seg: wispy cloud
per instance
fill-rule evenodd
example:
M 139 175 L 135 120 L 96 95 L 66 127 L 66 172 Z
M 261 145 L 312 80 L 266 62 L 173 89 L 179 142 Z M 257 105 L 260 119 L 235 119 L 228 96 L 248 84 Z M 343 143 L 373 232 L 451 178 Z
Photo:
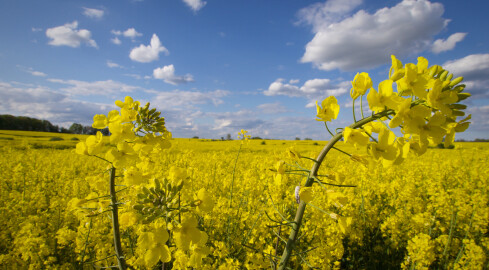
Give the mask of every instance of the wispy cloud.
M 437 54 L 441 52 L 452 50 L 455 48 L 456 43 L 457 43 L 463 40 L 467 34 L 468 33 L 456 33 L 451 35 L 445 40 L 441 39 L 437 39 L 433 44 L 431 49 L 432 51 L 433 52 Z
M 83 7 L 83 15 L 84 15 L 90 18 L 96 19 L 100 19 L 102 18 L 104 14 L 104 10 L 99 9 L 89 8 Z
M 168 65 L 163 67 L 154 69 L 153 72 L 153 77 L 157 79 L 161 79 L 165 81 L 167 83 L 175 85 L 180 84 L 186 83 L 195 81 L 194 80 L 192 74 L 188 74 L 181 76 L 179 76 L 175 75 L 175 69 L 173 65 Z

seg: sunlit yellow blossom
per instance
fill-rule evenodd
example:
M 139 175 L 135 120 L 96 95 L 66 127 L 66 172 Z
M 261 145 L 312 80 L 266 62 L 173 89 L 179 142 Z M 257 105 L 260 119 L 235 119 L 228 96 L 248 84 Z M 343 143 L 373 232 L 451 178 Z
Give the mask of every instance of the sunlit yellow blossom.
M 291 158 L 295 160 L 301 159 L 300 158 L 301 156 L 300 155 L 293 145 L 292 147 L 287 148 L 286 151 L 287 155 Z
M 97 135 L 92 135 L 87 138 L 86 141 L 87 148 L 88 152 L 88 154 L 92 155 L 96 155 L 102 152 L 104 144 L 103 141 L 103 136 L 101 132 L 99 131 L 95 134 Z
M 349 230 L 352 222 L 352 218 L 350 217 L 344 217 L 342 216 L 338 218 L 338 225 L 340 229 L 340 231 L 344 234 L 348 233 Z
M 121 108 L 121 122 L 125 122 L 134 121 L 137 119 L 137 111 L 131 108 L 130 108 L 125 107 Z
M 348 143 L 353 145 L 357 148 L 360 146 L 366 146 L 369 140 L 369 136 L 362 131 L 364 130 L 358 129 L 353 129 L 349 127 L 345 127 L 343 134 L 345 143 Z
M 129 211 L 131 212 L 126 212 L 121 214 L 120 217 L 120 224 L 123 226 L 128 227 L 133 226 L 138 223 L 138 222 L 141 218 L 141 215 L 133 211 Z
M 409 99 L 403 99 L 402 103 L 399 105 L 396 111 L 396 115 L 393 117 L 389 123 L 389 127 L 394 128 L 398 127 L 404 120 L 407 116 L 410 111 L 411 105 L 411 100 Z
M 171 253 L 166 243 L 169 237 L 169 234 L 164 226 L 155 226 L 155 228 L 147 232 L 143 232 L 139 235 L 138 240 L 138 247 L 143 257 L 145 266 L 150 267 L 154 266 L 158 261 L 167 262 L 171 261 Z
M 178 248 L 185 251 L 189 249 L 191 242 L 196 243 L 200 242 L 201 236 L 201 232 L 197 228 L 197 220 L 194 216 L 190 216 L 185 218 L 180 225 L 173 229 L 174 232 L 173 237 Z
M 134 102 L 134 101 L 131 96 L 126 96 L 123 102 L 119 100 L 116 101 L 115 104 L 116 105 L 121 108 L 132 108 L 136 105 L 140 105 L 139 101 Z
M 444 145 L 446 147 L 448 147 L 453 144 L 455 136 L 455 132 L 462 132 L 466 130 L 469 126 L 470 122 L 466 122 L 471 119 L 471 115 L 468 115 L 467 117 L 458 122 L 449 123 L 447 126 L 447 134 L 445 138 Z
M 128 143 L 124 142 L 119 142 L 117 145 L 117 149 L 112 148 L 106 153 L 105 157 L 108 161 L 113 163 L 114 167 L 118 168 L 122 168 L 123 167 L 136 157 L 136 153 L 134 150 Z
M 76 153 L 82 155 L 86 155 L 90 154 L 88 152 L 88 148 L 85 142 L 79 142 L 78 144 L 77 142 L 76 149 Z
M 112 133 L 110 137 L 110 141 L 112 144 L 116 144 L 122 140 L 131 141 L 137 138 L 133 130 L 135 126 L 131 123 L 127 123 L 121 124 L 120 122 L 116 122 L 114 123 L 110 123 L 109 126 L 109 131 Z
M 124 173 L 124 182 L 129 186 L 134 185 L 138 185 L 142 184 L 146 182 L 146 180 L 141 171 L 134 167 L 129 167 Z
M 389 71 L 389 78 L 394 81 L 395 81 L 401 77 L 404 76 L 404 71 L 402 62 L 399 60 L 393 55 L 391 55 L 392 64 Z
M 203 188 L 198 191 L 197 196 L 198 199 L 197 210 L 202 213 L 203 212 L 208 212 L 212 210 L 214 206 L 214 202 L 211 195 L 208 191 Z
M 372 87 L 372 81 L 368 73 L 364 72 L 360 73 L 357 73 L 352 82 L 352 87 L 353 87 L 350 92 L 352 99 L 356 99 L 358 96 L 363 95 L 367 92 L 366 91 Z
M 370 109 L 375 112 L 379 112 L 384 111 L 386 107 L 390 109 L 396 110 L 402 101 L 402 98 L 395 93 L 394 94 L 392 86 L 393 80 L 385 80 L 379 84 L 379 92 L 372 88 L 367 97 Z
M 322 101 L 321 106 L 318 105 L 318 102 L 316 102 L 317 113 L 316 120 L 319 121 L 326 121 L 324 122 L 330 121 L 337 118 L 340 108 L 340 107 L 337 102 L 337 100 L 334 96 L 330 96 Z
M 200 269 L 202 266 L 202 259 L 208 255 L 210 254 L 210 248 L 205 245 L 207 243 L 208 239 L 208 235 L 204 232 L 200 232 L 201 236 L 199 242 L 191 245 L 191 255 L 188 262 L 188 266 L 195 267 L 193 268 Z
M 456 103 L 458 100 L 456 91 L 442 91 L 443 86 L 442 85 L 442 81 L 437 78 L 434 82 L 433 87 L 428 94 L 428 103 L 432 108 L 438 109 L 442 112 L 447 116 L 451 116 L 452 112 L 448 105 L 449 104 Z
M 380 131 L 378 138 L 378 142 L 372 142 L 368 144 L 368 151 L 370 155 L 376 159 L 383 158 L 388 160 L 392 160 L 396 158 L 397 150 L 395 146 L 393 145 L 396 137 L 394 133 L 386 128 L 385 128 Z
M 285 161 L 281 160 L 280 160 L 276 163 L 275 168 L 278 174 L 284 174 L 285 172 Z
M 405 76 L 397 81 L 398 92 L 405 96 L 410 95 L 414 95 L 421 99 L 426 99 L 427 94 L 426 90 L 428 87 L 430 77 L 425 73 L 419 74 L 418 70 L 418 66 L 411 63 L 405 65 Z M 420 65 L 422 69 L 424 67 L 422 61 Z
M 307 203 L 308 203 L 313 200 L 314 196 L 314 194 L 312 188 L 313 187 L 301 187 L 300 189 L 299 196 L 301 200 Z
M 370 122 L 364 125 L 363 128 L 366 132 L 370 134 L 375 133 L 380 133 L 380 131 L 384 128 L 385 128 L 384 124 L 382 122 L 374 121 L 372 122 Z
M 107 127 L 107 117 L 105 115 L 101 114 L 98 114 L 93 117 L 94 124 L 93 122 L 92 127 L 98 129 L 102 129 L 106 127 Z
M 172 184 L 176 184 L 178 185 L 184 181 L 187 177 L 187 173 L 185 169 L 173 166 L 172 166 L 169 171 L 169 180 L 172 181 Z

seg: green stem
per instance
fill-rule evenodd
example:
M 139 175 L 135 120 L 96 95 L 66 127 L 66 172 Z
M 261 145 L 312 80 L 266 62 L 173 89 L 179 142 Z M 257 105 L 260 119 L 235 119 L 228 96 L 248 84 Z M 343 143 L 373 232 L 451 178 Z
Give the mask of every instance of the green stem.
M 355 99 L 353 99 L 352 102 L 352 113 L 355 124 L 357 121 L 356 122 L 355 107 Z
M 121 241 L 119 223 L 118 210 L 118 206 L 115 187 L 115 176 L 116 170 L 113 166 L 110 170 L 110 194 L 111 198 L 112 216 L 112 224 L 113 230 L 114 246 L 119 268 L 120 270 L 124 270 L 127 268 L 124 256 L 123 255 Z
M 92 225 L 92 219 L 90 218 L 89 226 L 87 234 L 85 241 L 85 243 L 83 251 L 81 258 L 81 263 L 83 266 L 84 262 L 84 258 L 85 256 L 88 243 L 88 240 L 89 238 Z
M 334 147 L 331 147 L 334 149 L 338 151 L 351 157 L 351 154 L 348 153 L 338 148 Z
M 291 223 L 292 230 L 291 231 L 279 264 L 279 270 L 284 270 L 292 254 L 293 249 L 296 242 L 297 238 L 301 225 L 306 206 L 305 202 L 301 200 L 298 207 L 293 223 Z M 335 135 L 323 149 L 319 154 L 317 158 L 317 162 L 313 164 L 313 165 L 308 178 L 306 182 L 305 187 L 309 187 L 313 184 L 320 166 L 328 153 L 334 146 L 343 136 L 343 132 L 342 132 Z M 370 122 L 386 116 L 387 115 L 394 114 L 394 110 L 386 110 L 379 113 L 373 115 L 369 117 L 363 119 L 349 126 L 349 127 L 353 129 L 361 127 L 366 124 Z
M 360 101 L 361 113 L 362 119 L 366 117 L 364 117 L 363 108 L 363 95 L 360 96 Z
M 235 174 L 237 163 L 240 153 L 243 143 L 242 145 L 241 143 L 235 160 L 232 177 L 230 192 L 230 199 L 229 208 L 232 209 L 233 209 L 232 204 L 233 196 L 234 182 L 235 178 Z M 226 234 L 226 238 L 229 245 L 229 238 L 230 220 L 230 216 L 228 216 Z
M 332 137 L 334 137 L 334 134 L 330 131 L 326 122 L 326 120 L 324 123 L 327 130 Z

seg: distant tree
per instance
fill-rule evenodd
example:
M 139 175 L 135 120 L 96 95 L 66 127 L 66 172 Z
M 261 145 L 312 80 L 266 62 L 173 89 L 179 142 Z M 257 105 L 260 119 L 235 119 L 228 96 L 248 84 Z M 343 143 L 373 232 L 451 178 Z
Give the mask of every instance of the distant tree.
M 296 137 L 295 140 L 300 140 L 300 138 L 298 137 Z
M 82 133 L 88 135 L 95 135 L 97 131 L 97 129 L 96 129 L 91 126 L 83 126 L 83 128 Z
M 191 138 L 195 139 L 199 139 L 199 136 L 194 136 Z
M 69 133 L 71 132 L 67 129 L 63 127 L 61 127 L 59 132 L 62 133 Z
M 9 130 L 19 130 L 34 131 L 57 132 L 57 127 L 53 125 L 47 120 L 41 120 L 24 116 L 0 115 L 0 129 Z
M 69 133 L 78 134 L 82 134 L 83 132 L 83 126 L 81 124 L 77 123 L 73 123 L 69 128 Z
M 227 134 L 226 139 L 227 140 L 232 140 L 231 134 Z
M 253 140 L 262 140 L 262 138 L 257 136 L 250 138 Z
M 101 132 L 104 136 L 108 136 L 110 133 L 108 127 L 105 128 L 99 131 L 101 131 Z

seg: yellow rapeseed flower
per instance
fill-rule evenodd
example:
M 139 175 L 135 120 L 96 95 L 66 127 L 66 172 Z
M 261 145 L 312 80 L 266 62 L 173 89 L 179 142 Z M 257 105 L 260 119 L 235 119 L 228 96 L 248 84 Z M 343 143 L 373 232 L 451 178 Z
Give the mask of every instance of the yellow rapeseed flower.
M 333 96 L 329 96 L 329 97 L 323 100 L 321 104 L 321 106 L 319 106 L 317 100 L 316 103 L 317 113 L 316 120 L 319 121 L 323 121 L 327 122 L 337 118 L 340 108 L 338 104 L 337 99 Z

